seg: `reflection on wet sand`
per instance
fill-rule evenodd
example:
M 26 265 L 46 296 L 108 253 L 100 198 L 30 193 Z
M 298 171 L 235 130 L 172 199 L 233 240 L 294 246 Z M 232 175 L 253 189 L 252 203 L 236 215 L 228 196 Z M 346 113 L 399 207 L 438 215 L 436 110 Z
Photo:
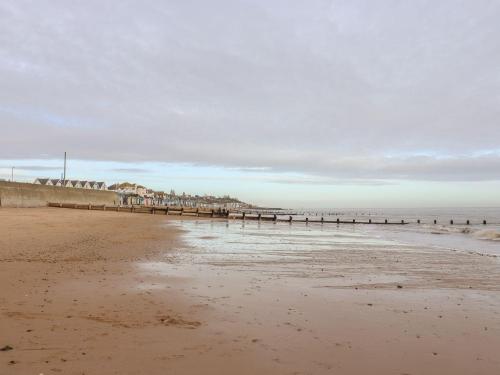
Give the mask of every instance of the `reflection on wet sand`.
M 495 349 L 500 343 L 500 317 L 497 312 L 500 305 L 500 268 L 497 258 L 469 252 L 407 244 L 378 233 L 361 231 L 351 227 L 291 227 L 287 224 L 216 222 L 179 222 L 187 246 L 177 252 L 173 263 L 154 262 L 141 264 L 142 272 L 156 277 L 168 284 L 171 278 L 184 278 L 179 289 L 199 306 L 210 306 L 209 323 L 201 329 L 222 339 L 211 349 L 248 367 L 250 373 L 270 373 L 327 374 L 334 370 L 342 374 L 376 373 L 385 374 L 468 374 L 472 373 L 495 374 L 500 368 Z

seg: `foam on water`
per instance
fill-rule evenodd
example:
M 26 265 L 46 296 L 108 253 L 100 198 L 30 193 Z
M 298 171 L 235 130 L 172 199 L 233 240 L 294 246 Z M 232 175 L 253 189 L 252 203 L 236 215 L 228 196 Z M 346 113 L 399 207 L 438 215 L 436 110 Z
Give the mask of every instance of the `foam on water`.
M 500 241 L 500 230 L 490 229 L 484 229 L 482 230 L 477 230 L 473 232 L 472 233 L 473 236 L 479 239 L 482 239 L 496 241 Z

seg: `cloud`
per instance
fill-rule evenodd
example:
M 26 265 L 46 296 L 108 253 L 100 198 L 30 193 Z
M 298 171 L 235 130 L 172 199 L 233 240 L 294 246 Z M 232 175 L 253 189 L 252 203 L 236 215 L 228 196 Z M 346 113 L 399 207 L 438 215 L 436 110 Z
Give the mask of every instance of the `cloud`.
M 394 185 L 395 183 L 390 181 L 382 180 L 369 179 L 365 180 L 361 179 L 331 179 L 308 177 L 303 178 L 271 178 L 266 180 L 266 182 L 271 183 L 290 185 L 308 185 L 331 186 L 343 186 L 347 185 L 360 186 L 379 186 Z
M 462 155 L 441 157 L 437 156 L 382 157 L 340 157 L 336 159 L 322 159 L 320 155 L 312 154 L 309 159 L 316 160 L 312 166 L 309 162 L 296 161 L 291 163 L 286 160 L 276 160 L 277 169 L 292 171 L 296 169 L 306 170 L 311 174 L 326 178 L 343 179 L 349 180 L 356 179 L 362 183 L 362 179 L 376 181 L 385 179 L 398 180 L 441 181 L 475 181 L 500 180 L 500 154 L 491 154 L 479 156 Z
M 14 166 L 15 170 L 32 171 L 47 171 L 60 170 L 63 168 L 59 166 L 49 166 L 29 165 L 16 165 Z M 0 164 L 0 169 L 7 169 L 11 170 L 12 166 L 5 166 L 7 165 L 1 166 Z
M 110 172 L 125 173 L 147 173 L 151 172 L 147 169 L 143 168 L 135 168 L 132 167 L 128 168 L 117 168 L 109 169 Z
M 166 2 L 150 0 L 144 3 L 115 1 L 55 2 L 48 3 L 13 0 L 0 3 L 0 122 L 2 142 L 0 159 L 58 157 L 67 150 L 74 159 L 133 163 L 151 161 L 237 168 L 243 171 L 291 172 L 337 181 L 400 179 L 462 181 L 500 180 L 500 154 L 483 151 L 500 149 L 500 93 L 499 3 L 483 0 L 477 2 L 448 0 L 403 2 L 383 1 L 258 1 L 231 0 Z

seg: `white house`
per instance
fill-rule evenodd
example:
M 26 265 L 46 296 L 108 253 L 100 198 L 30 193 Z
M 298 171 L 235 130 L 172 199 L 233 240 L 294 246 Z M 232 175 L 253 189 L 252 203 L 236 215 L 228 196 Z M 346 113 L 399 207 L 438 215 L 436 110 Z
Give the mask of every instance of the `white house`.
M 35 178 L 34 184 L 46 185 L 47 186 L 52 186 L 52 183 L 50 179 L 42 178 L 37 178 L 36 180 Z
M 143 197 L 147 195 L 148 193 L 148 189 L 145 187 L 141 185 L 137 185 L 136 188 L 137 193 L 138 195 Z
M 105 182 L 97 182 L 96 185 L 97 185 L 97 189 L 100 190 L 107 190 L 107 186 Z
M 87 189 L 92 189 L 92 186 L 91 186 L 89 181 L 80 181 L 80 183 L 82 187 L 82 188 Z
M 79 188 L 101 190 L 107 190 L 107 186 L 105 182 L 91 181 L 69 180 L 63 181 L 59 179 L 38 178 L 32 183 L 36 184 L 48 186 L 63 186 L 69 188 Z
M 109 190 L 112 190 L 120 193 L 129 194 L 136 194 L 142 197 L 143 196 L 147 193 L 147 189 L 144 186 L 130 183 L 128 182 L 123 182 L 125 183 L 118 184 L 114 184 L 109 187 Z

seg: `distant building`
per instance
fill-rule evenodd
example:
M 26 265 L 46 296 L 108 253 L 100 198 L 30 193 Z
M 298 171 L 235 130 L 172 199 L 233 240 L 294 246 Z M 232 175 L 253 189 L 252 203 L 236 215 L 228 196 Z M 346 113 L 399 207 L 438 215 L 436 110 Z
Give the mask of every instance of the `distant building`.
M 70 188 L 79 188 L 101 190 L 107 190 L 107 186 L 105 182 L 88 181 L 72 180 L 68 180 L 64 181 L 60 179 L 38 178 L 32 183 L 47 186 L 56 186 Z
M 120 195 L 120 204 L 125 205 L 167 206 L 178 206 L 194 208 L 217 209 L 238 209 L 248 207 L 249 205 L 227 195 L 223 197 L 217 197 L 210 195 L 203 195 L 205 196 L 187 194 L 184 192 L 180 195 L 176 195 L 174 190 L 170 190 L 169 194 L 162 191 L 156 191 L 134 183 L 127 182 L 112 184 L 108 189 L 114 191 Z
M 109 190 L 115 191 L 119 193 L 130 194 L 136 194 L 143 197 L 147 194 L 147 190 L 144 186 L 127 182 L 123 182 L 125 183 L 114 184 L 108 187 L 108 191 Z
M 81 181 L 77 180 L 72 180 L 70 181 L 72 186 L 68 186 L 70 187 L 77 188 L 83 188 L 82 183 L 81 185 Z
M 92 187 L 89 182 L 90 181 L 80 181 L 80 182 L 82 186 L 82 188 L 87 189 L 92 189 Z
M 139 195 L 144 197 L 145 196 L 148 194 L 148 189 L 145 187 L 141 185 L 137 185 L 136 192 Z
M 37 178 L 36 180 L 35 178 L 34 184 L 44 185 L 49 186 L 53 186 L 51 180 L 47 178 Z
M 108 189 L 117 192 L 120 196 L 120 203 L 124 205 L 136 205 L 149 204 L 151 203 L 147 194 L 147 190 L 144 186 L 133 183 L 126 182 L 114 184 L 109 186 Z
M 95 187 L 95 189 L 100 190 L 107 190 L 107 186 L 105 182 L 96 182 Z

